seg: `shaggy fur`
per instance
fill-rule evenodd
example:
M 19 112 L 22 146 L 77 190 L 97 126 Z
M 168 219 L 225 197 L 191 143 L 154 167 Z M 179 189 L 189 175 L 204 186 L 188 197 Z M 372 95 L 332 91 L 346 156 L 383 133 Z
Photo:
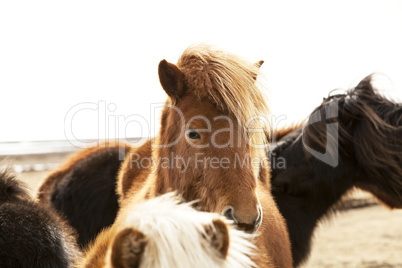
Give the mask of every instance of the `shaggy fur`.
M 76 229 L 79 235 L 79 245 L 84 246 L 94 239 L 99 232 L 104 228 L 112 224 L 117 214 L 118 209 L 117 196 L 115 191 L 116 185 L 116 175 L 120 167 L 119 153 L 123 158 L 128 149 L 128 147 L 110 143 L 98 148 L 93 148 L 85 150 L 71 157 L 64 166 L 54 172 L 45 179 L 38 191 L 38 198 L 40 203 L 47 207 L 53 208 L 65 216 L 72 227 Z
M 371 85 L 371 75 L 360 82 L 356 87 L 345 94 L 330 96 L 315 111 L 321 112 L 321 118 L 325 118 L 325 113 L 331 105 L 338 105 L 339 116 L 311 124 L 303 128 L 299 127 L 283 136 L 281 140 L 273 146 L 272 156 L 277 158 L 282 157 L 286 160 L 287 169 L 272 169 L 272 192 L 282 214 L 286 219 L 292 245 L 292 252 L 295 266 L 299 265 L 305 261 L 310 253 L 311 241 L 315 228 L 322 217 L 331 215 L 331 207 L 339 201 L 344 194 L 355 186 L 372 193 L 389 207 L 402 209 L 402 105 L 388 100 L 379 95 Z M 333 157 L 339 147 L 339 164 L 333 167 L 317 159 L 304 149 L 306 145 L 322 153 L 329 149 L 329 154 Z M 338 148 L 331 146 L 331 142 L 335 142 L 334 133 L 327 132 L 327 123 L 337 123 L 339 131 L 338 140 L 339 144 Z M 330 142 L 326 149 L 327 138 Z M 308 121 L 314 120 L 312 115 Z
M 46 209 L 34 202 L 24 185 L 20 182 L 12 175 L 6 171 L 0 172 L 0 267 L 72 267 L 81 255 L 76 242 L 75 232 L 54 212 L 50 209 Z
M 255 267 L 250 257 L 254 252 L 255 248 L 251 243 L 252 236 L 237 230 L 228 221 L 216 214 L 200 212 L 192 208 L 192 204 L 182 202 L 181 198 L 169 193 L 128 207 L 125 212 L 120 215 L 116 222 L 110 229 L 103 232 L 87 252 L 82 267 L 128 267 L 128 264 L 136 264 L 130 267 L 152 268 L 157 267 L 247 267 Z M 101 245 L 107 243 L 107 246 Z

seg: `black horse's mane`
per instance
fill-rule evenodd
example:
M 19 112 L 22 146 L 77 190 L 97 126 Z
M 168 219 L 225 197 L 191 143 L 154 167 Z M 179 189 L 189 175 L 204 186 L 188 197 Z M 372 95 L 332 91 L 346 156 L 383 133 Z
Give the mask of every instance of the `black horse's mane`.
M 372 86 L 372 74 L 364 79 L 354 88 L 343 94 L 332 95 L 326 98 L 320 106 L 314 110 L 313 114 L 319 112 L 322 116 L 326 111 L 328 115 L 328 108 L 335 103 L 338 105 L 338 113 L 337 118 L 332 118 L 326 121 L 322 120 L 303 129 L 302 134 L 305 143 L 310 145 L 319 151 L 324 152 L 336 148 L 328 145 L 335 141 L 333 133 L 327 131 L 327 126 L 328 122 L 338 122 L 338 144 L 340 161 L 347 159 L 354 162 L 359 166 L 363 176 L 371 177 L 380 180 L 386 180 L 382 183 L 387 186 L 387 193 L 393 195 L 395 199 L 402 200 L 401 186 L 402 162 L 402 104 L 385 98 L 379 94 L 377 90 Z M 308 151 L 306 154 L 311 160 L 312 157 Z M 391 203 L 387 205 L 393 207 Z M 326 143 L 329 138 L 330 142 Z

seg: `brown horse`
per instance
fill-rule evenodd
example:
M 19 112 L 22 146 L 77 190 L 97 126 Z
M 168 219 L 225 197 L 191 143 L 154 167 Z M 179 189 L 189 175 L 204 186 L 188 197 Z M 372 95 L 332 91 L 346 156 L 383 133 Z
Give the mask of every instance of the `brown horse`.
M 255 79 L 259 71 L 259 64 L 251 64 L 232 55 L 203 46 L 195 46 L 187 49 L 180 58 L 176 66 L 164 60 L 159 63 L 159 74 L 161 85 L 169 97 L 162 112 L 160 134 L 155 138 L 152 150 L 152 164 L 138 175 L 138 166 L 132 161 L 138 151 L 134 148 L 128 155 L 120 170 L 118 185 L 129 185 L 120 203 L 123 210 L 127 202 L 131 204 L 141 200 L 154 197 L 175 189 L 187 200 L 198 200 L 198 206 L 207 211 L 221 213 L 234 221 L 238 227 L 250 232 L 259 231 L 257 243 L 260 259 L 255 261 L 262 266 L 292 267 L 290 248 L 285 224 L 270 193 L 269 166 L 264 162 L 266 137 L 262 128 L 252 134 L 250 128 L 262 127 L 258 121 L 252 118 L 258 115 L 267 115 L 268 111 L 264 96 L 257 85 Z
M 103 231 L 85 253 L 79 267 L 133 267 L 152 268 L 173 267 L 177 268 L 198 267 L 225 267 L 229 268 L 236 267 L 256 267 L 250 258 L 255 252 L 255 248 L 252 243 L 253 235 L 238 230 L 226 219 L 214 213 L 201 212 L 193 208 L 191 203 L 183 203 L 181 198 L 171 193 L 141 202 L 137 204 L 129 205 L 125 213 L 121 213 L 112 227 Z M 93 258 L 94 255 L 102 256 L 102 258 Z M 107 247 L 103 247 L 104 241 L 107 243 Z
M 250 232 L 259 231 L 257 245 L 259 252 L 256 262 L 260 266 L 283 267 L 292 267 L 292 261 L 289 240 L 284 220 L 279 212 L 271 194 L 269 168 L 265 154 L 266 135 L 256 115 L 268 115 L 266 101 L 255 80 L 259 72 L 260 63 L 251 64 L 233 55 L 205 46 L 195 46 L 187 49 L 180 58 L 176 66 L 164 60 L 159 63 L 159 76 L 162 87 L 169 97 L 162 112 L 160 133 L 153 142 L 149 141 L 140 150 L 152 149 L 150 164 L 144 168 L 135 161 L 138 150 L 134 149 L 129 152 L 121 168 L 118 181 L 118 193 L 122 193 L 121 200 L 122 207 L 175 190 L 182 194 L 187 201 L 198 200 L 197 205 L 204 211 L 222 213 L 234 221 L 240 229 Z M 52 195 L 53 189 L 42 187 L 39 191 Z M 64 174 L 60 173 L 52 177 L 64 178 Z M 63 185 L 59 180 L 56 184 Z

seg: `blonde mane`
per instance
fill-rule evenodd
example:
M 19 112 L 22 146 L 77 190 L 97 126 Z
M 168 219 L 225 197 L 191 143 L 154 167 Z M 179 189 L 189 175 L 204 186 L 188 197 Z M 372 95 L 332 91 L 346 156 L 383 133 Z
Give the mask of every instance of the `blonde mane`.
M 194 89 L 194 94 L 201 98 L 207 97 L 221 109 L 227 111 L 234 116 L 247 133 L 249 128 L 261 128 L 265 130 L 265 133 L 255 133 L 250 137 L 253 144 L 261 144 L 265 145 L 267 141 L 266 133 L 268 133 L 267 123 L 252 119 L 258 116 L 263 116 L 267 118 L 269 111 L 267 101 L 265 95 L 261 89 L 262 86 L 256 81 L 256 77 L 260 74 L 259 66 L 242 59 L 235 55 L 224 52 L 207 45 L 203 44 L 191 46 L 184 51 L 179 60 L 177 65 L 184 74 L 186 83 L 188 87 Z M 251 119 L 252 123 L 246 121 Z
M 139 267 L 147 268 L 150 267 L 175 267 L 179 268 L 198 267 L 256 267 L 250 257 L 254 254 L 255 246 L 251 244 L 252 235 L 237 230 L 225 219 L 217 214 L 198 211 L 191 207 L 192 203 L 183 203 L 182 199 L 173 193 L 169 193 L 164 195 L 136 204 L 129 209 L 127 216 L 122 222 L 121 228 L 130 227 L 135 228 L 144 234 L 148 239 L 147 245 L 143 253 Z M 226 222 L 229 231 L 230 241 L 228 255 L 225 259 L 216 252 L 207 239 L 208 236 L 205 230 L 206 226 L 213 226 L 212 221 L 216 219 L 220 219 Z M 109 249 L 106 258 L 110 261 L 111 250 Z

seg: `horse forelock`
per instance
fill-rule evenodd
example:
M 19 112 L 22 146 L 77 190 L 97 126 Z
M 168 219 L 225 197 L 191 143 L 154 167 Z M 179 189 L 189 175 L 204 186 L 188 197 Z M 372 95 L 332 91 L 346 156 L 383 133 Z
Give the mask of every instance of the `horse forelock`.
M 221 110 L 233 115 L 238 122 L 244 129 L 246 134 L 249 128 L 263 128 L 268 133 L 268 124 L 267 120 L 252 120 L 262 116 L 266 119 L 269 115 L 269 110 L 266 97 L 262 84 L 256 81 L 256 77 L 260 73 L 259 66 L 251 63 L 232 54 L 224 52 L 207 45 L 203 44 L 191 46 L 184 51 L 179 60 L 177 65 L 184 74 L 187 88 L 192 90 L 193 94 L 199 98 L 207 98 Z M 251 141 L 255 144 L 267 144 L 265 133 L 255 133 L 251 135 Z
M 230 241 L 228 254 L 226 258 L 222 258 L 210 245 L 208 240 L 205 227 L 209 226 L 214 230 L 212 223 L 213 220 L 218 219 L 224 220 L 218 214 L 201 212 L 192 208 L 192 203 L 183 203 L 182 199 L 172 193 L 169 193 L 137 204 L 131 208 L 125 220 L 123 228 L 131 226 L 143 233 L 147 238 L 147 245 L 142 256 L 140 267 L 192 267 L 201 265 L 207 267 L 253 267 L 254 265 L 250 258 L 254 253 L 255 247 L 251 244 L 252 236 L 233 228 L 228 221 L 226 221 L 230 237 Z M 108 254 L 110 257 L 110 249 Z

